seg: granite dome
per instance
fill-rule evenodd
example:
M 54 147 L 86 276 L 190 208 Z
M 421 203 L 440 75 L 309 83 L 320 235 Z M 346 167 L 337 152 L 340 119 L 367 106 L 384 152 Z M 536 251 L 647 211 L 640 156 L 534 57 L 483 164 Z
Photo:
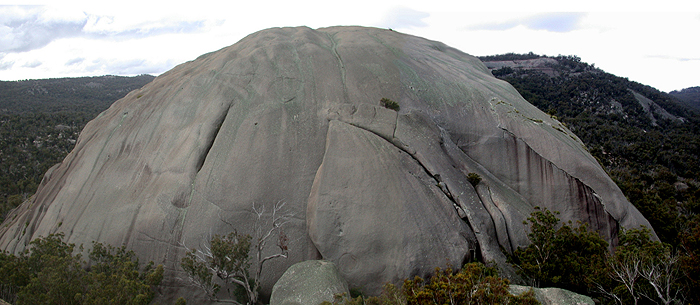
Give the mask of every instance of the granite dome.
M 284 201 L 293 218 L 285 230 L 290 239 L 290 258 L 273 262 L 265 274 L 264 289 L 267 293 L 290 264 L 310 259 L 324 259 L 335 263 L 350 285 L 374 294 L 385 282 L 428 273 L 446 263 L 458 266 L 470 258 L 495 261 L 508 270 L 503 252 L 528 244 L 526 227 L 523 223 L 536 205 L 559 211 L 562 220 L 584 221 L 610 241 L 615 239 L 621 227 L 651 226 L 633 207 L 577 137 L 564 126 L 525 101 L 512 86 L 493 77 L 485 66 L 476 58 L 441 43 L 388 30 L 356 27 L 308 28 L 273 28 L 252 34 L 233 45 L 178 66 L 115 103 L 86 126 L 73 152 L 47 173 L 36 194 L 11 214 L 0 230 L 0 248 L 15 252 L 24 249 L 32 238 L 64 231 L 68 242 L 88 245 L 94 241 L 130 247 L 143 259 L 166 265 L 165 285 L 175 293 L 187 290 L 179 264 L 185 246 L 194 247 L 214 234 L 236 230 L 247 234 L 251 229 L 253 203 L 260 205 Z M 381 97 L 399 102 L 399 112 L 379 106 Z M 466 180 L 469 173 L 479 173 L 483 180 L 475 187 Z

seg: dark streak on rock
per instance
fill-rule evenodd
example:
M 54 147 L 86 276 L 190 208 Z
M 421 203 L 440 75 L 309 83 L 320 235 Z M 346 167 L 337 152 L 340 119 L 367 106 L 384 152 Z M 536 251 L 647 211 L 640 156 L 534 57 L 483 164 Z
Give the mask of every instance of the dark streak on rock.
M 211 134 L 207 139 L 207 144 L 206 148 L 200 156 L 196 164 L 196 173 L 199 173 L 218 135 L 222 125 L 226 118 L 231 108 L 230 104 L 229 107 L 223 113 L 215 122 L 215 126 L 216 126 Z

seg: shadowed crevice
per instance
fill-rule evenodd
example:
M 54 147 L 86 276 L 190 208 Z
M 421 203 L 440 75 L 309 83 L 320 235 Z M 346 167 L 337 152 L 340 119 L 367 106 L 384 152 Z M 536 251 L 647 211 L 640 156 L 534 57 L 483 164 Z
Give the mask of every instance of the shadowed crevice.
M 215 127 L 210 135 L 205 142 L 207 146 L 206 147 L 203 152 L 200 156 L 196 164 L 196 173 L 198 174 L 202 167 L 210 151 L 213 146 L 215 141 L 226 118 L 231 108 L 230 104 L 218 119 L 215 122 Z

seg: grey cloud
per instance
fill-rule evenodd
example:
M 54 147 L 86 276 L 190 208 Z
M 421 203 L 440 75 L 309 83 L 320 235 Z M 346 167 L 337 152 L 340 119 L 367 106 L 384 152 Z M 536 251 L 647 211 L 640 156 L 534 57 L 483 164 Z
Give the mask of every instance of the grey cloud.
M 191 33 L 199 31 L 205 27 L 206 20 L 198 20 L 194 21 L 172 21 L 168 22 L 162 21 L 156 23 L 164 25 L 152 27 L 147 23 L 140 24 L 136 28 L 120 31 L 107 31 L 87 33 L 86 36 L 95 39 L 107 38 L 114 39 L 134 39 L 160 35 L 178 33 Z M 111 18 L 109 17 L 101 16 L 96 18 Z
M 26 63 L 21 67 L 35 68 L 43 64 L 41 63 L 43 62 L 37 61 L 35 59 L 35 61 L 27 63 Z
M 0 70 L 7 70 L 12 68 L 14 64 L 14 62 L 13 61 L 10 61 L 6 62 L 0 62 Z
M 0 7 L 0 36 L 0 52 L 24 52 L 43 47 L 47 45 L 52 41 L 57 39 L 76 36 L 80 34 L 87 20 L 87 17 L 81 19 L 69 20 L 60 20 L 48 18 L 43 18 L 46 8 L 34 6 L 21 6 L 17 7 Z
M 64 64 L 67 66 L 76 65 L 81 63 L 86 59 L 84 58 L 75 58 L 71 59 Z
M 428 25 L 421 20 L 430 16 L 430 13 L 422 12 L 403 7 L 397 7 L 388 12 L 380 23 L 379 26 L 381 27 L 399 29 L 403 28 L 424 27 Z
M 102 19 L 113 19 L 109 16 L 99 16 L 82 12 L 65 19 L 46 18 L 49 8 L 40 6 L 0 6 L 0 53 L 24 52 L 44 47 L 55 40 L 79 36 L 94 39 L 131 39 L 175 33 L 189 33 L 201 30 L 205 25 L 206 20 L 184 21 L 156 20 L 143 23 L 126 30 L 95 32 L 86 31 L 86 25 L 90 22 L 98 22 Z
M 86 71 L 92 73 L 107 73 L 119 75 L 129 75 L 152 74 L 159 74 L 172 68 L 176 63 L 171 60 L 167 60 L 158 62 L 151 62 L 144 59 L 131 59 L 127 60 L 109 59 L 97 59 L 90 62 L 85 68 Z
M 540 14 L 532 17 L 498 23 L 481 24 L 467 28 L 473 30 L 491 30 L 495 31 L 506 30 L 522 25 L 528 28 L 536 30 L 544 30 L 552 32 L 568 32 L 576 29 L 580 21 L 585 15 L 585 13 L 549 13 L 545 14 Z

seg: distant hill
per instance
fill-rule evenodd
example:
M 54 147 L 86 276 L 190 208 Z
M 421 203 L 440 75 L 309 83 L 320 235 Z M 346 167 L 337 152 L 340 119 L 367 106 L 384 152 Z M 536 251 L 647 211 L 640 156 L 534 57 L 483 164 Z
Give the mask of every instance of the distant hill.
M 692 87 L 680 90 L 681 91 L 673 91 L 668 94 L 675 97 L 682 101 L 687 105 L 696 110 L 700 111 L 700 86 L 695 86 L 697 87 Z
M 493 75 L 512 84 L 526 100 L 565 124 L 580 138 L 618 184 L 628 198 L 649 220 L 664 241 L 674 244 L 680 229 L 689 217 L 700 212 L 698 201 L 700 197 L 700 115 L 690 107 L 693 103 L 681 102 L 680 95 L 690 100 L 694 95 L 696 102 L 700 87 L 690 88 L 669 95 L 654 88 L 607 73 L 584 62 L 577 56 L 564 56 L 550 57 L 531 54 L 505 54 L 480 57 Z
M 141 75 L 134 77 L 109 76 L 31 80 L 15 81 L 0 81 L 0 113 L 13 113 L 71 111 L 98 113 L 108 108 L 110 104 L 131 91 L 140 88 L 154 79 L 152 75 Z

